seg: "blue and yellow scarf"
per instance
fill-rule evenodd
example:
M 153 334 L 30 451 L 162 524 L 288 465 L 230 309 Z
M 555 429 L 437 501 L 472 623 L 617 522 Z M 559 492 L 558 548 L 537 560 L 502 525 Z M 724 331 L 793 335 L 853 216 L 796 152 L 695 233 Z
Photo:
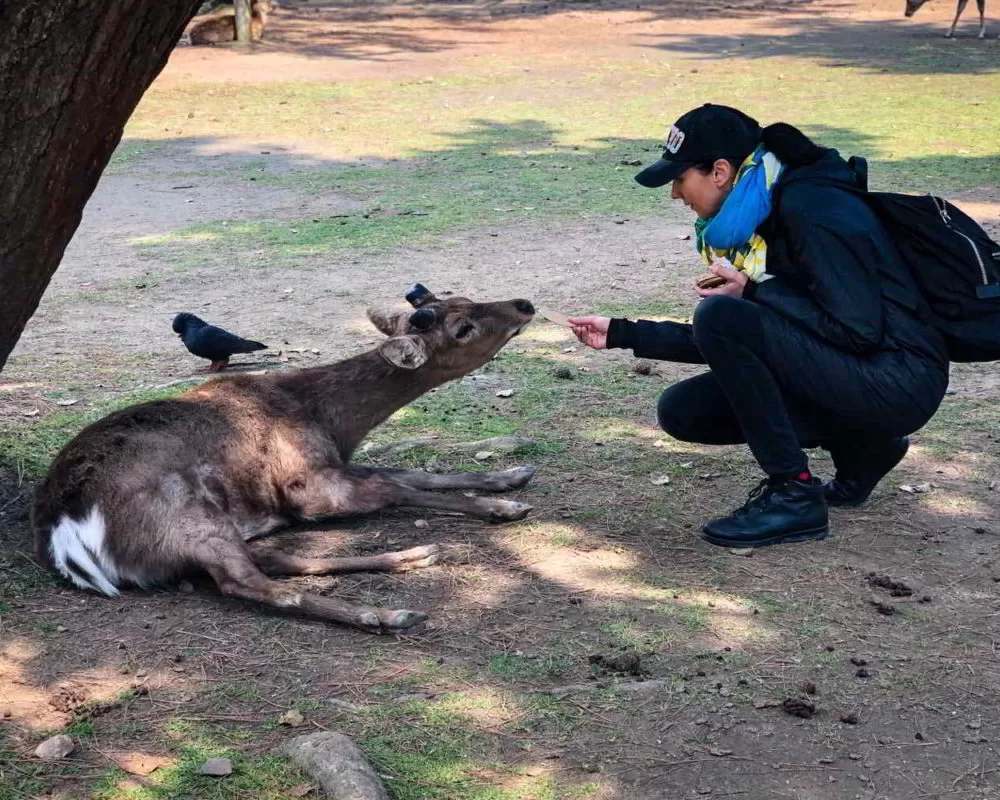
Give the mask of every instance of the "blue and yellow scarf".
M 771 191 L 781 174 L 784 165 L 772 154 L 759 147 L 744 160 L 737 173 L 733 187 L 719 211 L 711 218 L 695 221 L 695 245 L 705 262 L 711 266 L 715 256 L 726 258 L 734 268 L 744 272 L 756 282 L 766 279 L 766 242 L 754 231 L 771 212 Z

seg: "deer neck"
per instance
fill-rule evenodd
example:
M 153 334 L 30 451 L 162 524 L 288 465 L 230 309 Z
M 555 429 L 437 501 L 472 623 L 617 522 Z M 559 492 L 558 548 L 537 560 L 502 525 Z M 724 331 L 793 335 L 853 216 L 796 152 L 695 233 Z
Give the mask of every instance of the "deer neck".
M 298 374 L 296 394 L 310 406 L 309 397 L 319 400 L 310 412 L 335 441 L 345 462 L 368 433 L 382 423 L 395 412 L 448 379 L 439 371 L 432 368 L 405 370 L 392 365 L 374 350 L 329 366 L 306 370 Z

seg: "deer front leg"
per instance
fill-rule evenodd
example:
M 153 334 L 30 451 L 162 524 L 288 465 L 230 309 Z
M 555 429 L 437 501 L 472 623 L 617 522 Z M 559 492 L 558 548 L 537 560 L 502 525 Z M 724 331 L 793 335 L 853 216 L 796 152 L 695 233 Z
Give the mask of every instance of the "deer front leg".
M 985 0 L 977 0 L 977 4 L 980 20 L 980 28 L 978 36 L 979 39 L 984 39 L 986 34 L 985 9 Z
M 372 556 L 354 557 L 309 558 L 296 556 L 273 550 L 256 550 L 251 547 L 251 556 L 255 564 L 268 576 L 287 575 L 321 575 L 360 572 L 402 572 L 430 566 L 437 563 L 441 557 L 439 545 L 432 544 L 400 551 L 384 553 Z
M 536 472 L 536 467 L 515 467 L 507 470 L 445 474 L 433 474 L 423 470 L 384 468 L 371 468 L 371 472 L 379 475 L 394 483 L 413 489 L 432 490 L 473 490 L 497 492 L 503 492 L 521 488 L 528 484 Z
M 302 518 L 312 520 L 330 517 L 362 515 L 390 507 L 413 506 L 461 512 L 493 522 L 515 521 L 523 518 L 533 509 L 530 505 L 499 499 L 440 494 L 414 488 L 392 481 L 372 470 L 347 467 L 330 467 L 310 474 L 289 484 L 285 490 L 286 500 Z
M 967 5 L 968 0 L 958 0 L 957 4 L 956 13 L 952 24 L 949 30 L 946 34 L 946 38 L 953 38 L 960 17 Z

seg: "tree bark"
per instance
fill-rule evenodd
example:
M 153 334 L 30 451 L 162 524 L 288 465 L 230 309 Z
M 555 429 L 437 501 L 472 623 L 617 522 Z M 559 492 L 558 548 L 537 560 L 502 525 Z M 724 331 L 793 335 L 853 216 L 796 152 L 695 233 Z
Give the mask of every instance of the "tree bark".
M 199 4 L 198 0 L 0 0 L 0 94 L 5 108 L 0 116 L 0 371 L 39 302 L 81 218 L 85 206 L 122 135 L 124 126 L 144 93 L 166 63 L 170 53 Z
M 234 0 L 235 27 L 236 33 L 236 42 L 247 44 L 251 42 L 251 5 L 250 0 Z

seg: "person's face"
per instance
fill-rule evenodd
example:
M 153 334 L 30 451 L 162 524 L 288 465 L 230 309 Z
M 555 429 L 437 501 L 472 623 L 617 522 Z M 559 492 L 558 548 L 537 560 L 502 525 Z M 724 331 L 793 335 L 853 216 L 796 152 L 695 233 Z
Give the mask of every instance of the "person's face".
M 710 218 L 718 211 L 732 187 L 735 175 L 732 165 L 727 160 L 719 159 L 713 165 L 709 172 L 705 173 L 696 167 L 689 168 L 672 182 L 671 199 L 680 199 L 702 219 Z

